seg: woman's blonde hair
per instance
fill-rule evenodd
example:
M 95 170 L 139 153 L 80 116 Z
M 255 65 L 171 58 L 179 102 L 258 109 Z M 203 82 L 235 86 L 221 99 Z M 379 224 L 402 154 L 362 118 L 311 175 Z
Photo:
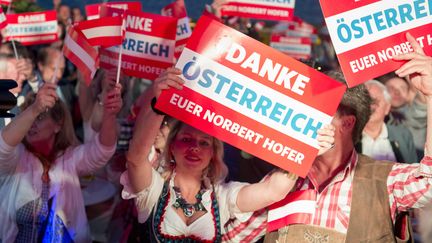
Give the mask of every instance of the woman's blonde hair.
M 64 102 L 59 99 L 55 103 L 55 105 L 47 111 L 49 116 L 58 124 L 60 125 L 60 130 L 55 136 L 54 144 L 52 154 L 57 155 L 62 153 L 71 146 L 77 146 L 79 143 L 74 131 L 74 129 L 70 112 Z M 32 103 L 33 104 L 36 98 L 36 94 L 32 92 L 26 96 L 25 102 L 19 107 L 22 111 L 29 107 Z M 27 147 L 29 144 L 24 137 L 24 143 Z
M 223 160 L 224 152 L 224 147 L 222 141 L 212 136 L 213 142 L 213 156 L 208 166 L 203 173 L 209 179 L 212 184 L 223 182 L 228 174 L 228 169 L 226 165 Z M 175 167 L 170 161 L 174 159 L 169 149 L 176 137 L 181 128 L 186 125 L 182 122 L 175 120 L 170 127 L 170 132 L 167 139 L 164 151 L 164 158 L 165 162 L 164 169 L 166 173 L 165 176 L 167 178 L 171 175 Z

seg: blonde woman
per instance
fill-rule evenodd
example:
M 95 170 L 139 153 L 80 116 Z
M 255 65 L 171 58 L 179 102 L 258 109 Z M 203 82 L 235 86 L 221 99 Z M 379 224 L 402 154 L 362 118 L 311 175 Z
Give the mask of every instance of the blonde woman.
M 125 186 L 121 196 L 126 199 L 135 198 L 140 223 L 148 222 L 142 228 L 144 239 L 139 239 L 143 242 L 220 242 L 234 236 L 227 236 L 226 224 L 233 220 L 245 221 L 249 219 L 252 213 L 284 198 L 294 185 L 295 177 L 280 171 L 273 173 L 260 183 L 252 184 L 233 182 L 225 183 L 224 180 L 228 170 L 223 160 L 223 145 L 221 141 L 186 124 L 178 122 L 171 127 L 164 153 L 164 157 L 167 162 L 164 168 L 164 173 L 160 174 L 152 167 L 148 160 L 148 155 L 155 140 L 164 115 L 156 109 L 149 109 L 145 112 L 140 112 L 127 156 L 128 162 L 128 169 L 121 178 L 121 183 Z M 181 89 L 184 82 L 179 76 L 181 70 L 170 68 L 153 83 L 154 94 L 157 98 L 162 90 L 172 88 Z M 237 239 L 252 242 L 259 238 L 265 229 L 266 217 L 251 221 L 244 235 L 236 235 Z M 333 130 L 329 128 L 320 131 L 319 141 L 324 150 L 329 149 L 333 140 Z

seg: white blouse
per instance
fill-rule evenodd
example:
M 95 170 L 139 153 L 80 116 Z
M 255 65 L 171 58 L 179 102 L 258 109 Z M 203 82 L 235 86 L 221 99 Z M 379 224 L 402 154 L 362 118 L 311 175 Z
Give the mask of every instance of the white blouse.
M 174 236 L 193 236 L 198 237 L 204 240 L 211 240 L 215 235 L 215 228 L 211 205 L 212 201 L 211 197 L 212 187 L 205 191 L 202 196 L 202 203 L 208 212 L 187 226 L 174 209 L 173 205 L 176 199 L 175 193 L 173 188 L 174 184 L 174 175 L 169 182 L 170 194 L 168 205 L 164 214 L 161 220 L 161 230 L 163 234 Z M 134 194 L 131 189 L 128 177 L 127 171 L 122 174 L 120 182 L 124 187 L 122 194 L 123 199 L 130 199 L 134 198 L 138 211 L 138 221 L 141 223 L 145 222 L 151 215 L 152 209 L 156 207 L 165 182 L 161 175 L 153 169 L 152 172 L 152 181 L 149 187 L 138 193 Z M 220 213 L 220 224 L 222 226 L 232 218 L 236 218 L 242 222 L 246 221 L 252 214 L 252 212 L 246 213 L 242 213 L 238 208 L 236 203 L 239 190 L 248 183 L 232 182 L 215 185 L 214 189 L 217 200 Z M 224 228 L 221 226 L 221 233 L 224 234 Z

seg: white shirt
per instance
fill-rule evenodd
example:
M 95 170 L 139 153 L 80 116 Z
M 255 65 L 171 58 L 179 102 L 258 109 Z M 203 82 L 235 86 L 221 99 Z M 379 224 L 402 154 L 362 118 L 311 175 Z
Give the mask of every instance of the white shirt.
M 78 176 L 95 170 L 103 166 L 109 159 L 114 154 L 115 146 L 107 147 L 101 144 L 98 135 L 90 142 L 82 145 L 67 149 L 63 155 L 57 158 L 49 172 L 50 182 L 50 197 L 55 196 L 55 212 L 62 220 L 65 224 L 69 233 L 75 242 L 79 243 L 84 242 L 91 242 L 81 189 Z M 21 144 L 14 147 L 7 145 L 0 133 L 0 236 L 0 242 L 14 242 L 18 232 L 18 228 L 15 221 L 16 211 L 29 202 L 41 197 L 42 185 L 41 176 L 43 172 L 43 167 L 41 162 Z
M 396 158 L 388 138 L 388 131 L 387 126 L 383 123 L 382 127 L 381 132 L 378 137 L 374 139 L 364 132 L 363 131 L 362 138 L 362 153 L 377 160 L 381 160 L 396 161 Z
M 182 235 L 189 236 L 195 236 L 205 240 L 211 240 L 215 235 L 213 216 L 211 212 L 211 188 L 206 191 L 202 196 L 202 203 L 208 212 L 189 225 L 186 225 L 171 205 L 175 202 L 175 193 L 173 189 L 173 178 L 169 181 L 170 189 L 170 196 L 167 209 L 161 220 L 162 232 L 172 236 L 178 236 Z M 123 199 L 130 199 L 134 198 L 138 211 L 138 221 L 141 223 L 145 222 L 151 215 L 152 209 L 157 206 L 157 202 L 162 192 L 165 181 L 159 173 L 152 169 L 152 181 L 150 186 L 139 193 L 133 194 L 130 186 L 127 171 L 122 174 L 120 182 L 124 187 L 122 194 Z M 248 183 L 232 182 L 215 185 L 215 194 L 217 198 L 220 215 L 221 233 L 224 234 L 224 225 L 231 218 L 236 218 L 244 223 L 253 213 L 241 213 L 236 204 L 238 192 L 244 186 Z

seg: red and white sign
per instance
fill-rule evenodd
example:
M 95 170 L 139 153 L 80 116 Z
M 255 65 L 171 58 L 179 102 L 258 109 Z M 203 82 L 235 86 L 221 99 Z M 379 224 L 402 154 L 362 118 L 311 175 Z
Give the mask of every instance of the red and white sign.
M 274 35 L 271 38 L 270 42 L 270 46 L 277 50 L 278 50 L 288 55 L 293 58 L 298 59 L 308 59 L 311 57 L 311 53 L 312 43 L 310 38 L 287 37 L 284 36 Z
M 405 33 L 410 32 L 423 47 L 427 55 L 432 55 L 432 1 L 428 0 L 421 0 L 417 1 L 407 0 L 400 0 L 396 1 L 390 0 L 346 1 L 342 4 L 338 0 L 320 0 L 322 9 L 330 36 L 344 74 L 350 87 L 395 70 L 401 66 L 404 62 L 391 60 L 393 56 L 403 53 L 412 52 L 412 47 L 406 39 Z
M 10 5 L 12 2 L 12 0 L 0 0 L 0 4 L 3 5 Z
M 36 12 L 17 14 L 7 14 L 7 18 L 8 24 L 6 28 L 6 33 L 5 38 L 7 42 L 13 39 L 20 42 L 24 45 L 34 45 L 38 44 L 51 43 L 58 40 L 58 31 L 57 16 L 56 11 L 46 11 L 44 12 Z
M 123 18 L 119 16 L 115 17 L 104 17 L 97 19 L 79 22 L 76 26 L 76 29 L 82 32 L 82 33 L 86 38 L 89 44 L 93 46 L 100 46 L 107 47 L 115 45 L 121 45 L 123 37 L 122 32 L 122 28 Z
M 192 30 L 190 26 L 190 21 L 187 15 L 186 6 L 185 8 L 184 0 L 176 0 L 176 1 L 168 5 L 162 9 L 161 14 L 164 16 L 174 17 L 178 18 L 177 27 L 176 38 L 175 57 L 178 58 L 192 33 Z
M 0 29 L 2 29 L 6 27 L 7 25 L 7 19 L 1 7 L 0 9 Z
M 282 0 L 278 1 L 258 0 L 228 0 L 226 4 L 222 5 L 221 12 L 222 16 L 237 16 L 251 18 L 271 20 L 278 20 L 276 21 L 285 20 L 291 20 L 294 15 L 295 0 Z
M 100 10 L 101 6 L 105 6 L 114 8 L 123 9 L 121 10 L 142 11 L 142 7 L 141 2 L 129 1 L 131 2 L 110 2 L 99 4 L 94 4 L 86 5 L 85 7 L 87 18 L 87 20 L 91 20 L 96 19 L 100 17 Z
M 293 224 L 310 224 L 315 211 L 316 201 L 316 194 L 314 190 L 304 190 L 290 193 L 286 196 L 286 198 L 268 207 L 267 232 L 271 232 L 283 227 Z
M 77 66 L 78 70 L 82 73 L 87 85 L 91 85 L 90 84 L 96 72 L 99 63 L 97 50 L 88 43 L 86 39 L 81 32 L 75 30 L 72 26 L 65 37 L 63 51 L 65 57 L 69 59 L 73 64 Z
M 170 115 L 179 119 L 246 152 L 304 177 L 307 173 L 318 151 L 317 130 L 325 124 L 330 124 L 346 86 L 258 41 L 253 39 L 206 16 L 202 16 L 199 21 L 176 66 L 182 70 L 185 85 L 182 90 L 171 89 L 163 92 L 155 106 Z
M 172 66 L 174 61 L 174 56 L 177 22 L 176 18 L 162 16 L 149 13 L 126 11 L 123 16 L 126 24 L 126 31 L 122 47 L 122 71 L 127 75 L 153 80 L 158 77 L 160 73 L 168 67 Z M 110 68 L 117 66 L 119 53 L 121 47 L 114 46 L 109 48 L 100 50 L 100 59 L 101 67 Z M 120 10 L 108 7 L 109 15 L 116 15 Z

